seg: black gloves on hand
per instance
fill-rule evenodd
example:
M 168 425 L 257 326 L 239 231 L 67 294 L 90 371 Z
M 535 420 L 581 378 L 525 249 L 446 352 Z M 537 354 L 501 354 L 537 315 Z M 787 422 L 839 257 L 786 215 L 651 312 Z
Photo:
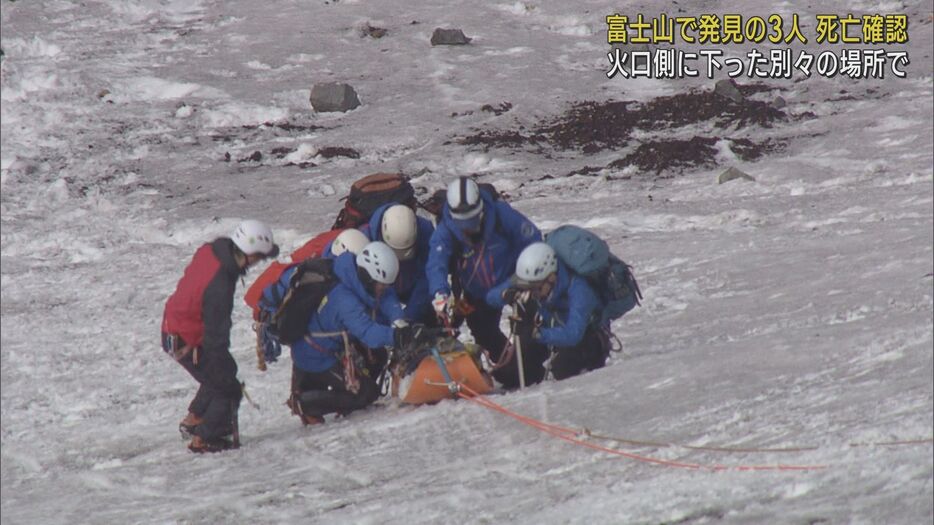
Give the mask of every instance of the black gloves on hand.
M 402 326 L 397 326 L 394 330 L 393 336 L 394 342 L 394 347 L 398 350 L 402 350 L 410 346 L 414 339 L 414 331 L 415 327 L 411 325 L 404 325 Z
M 441 330 L 428 328 L 421 324 L 413 324 L 415 325 L 401 326 L 394 328 L 394 345 L 397 350 L 403 353 L 414 350 L 420 350 L 425 346 L 434 342 L 439 336 Z

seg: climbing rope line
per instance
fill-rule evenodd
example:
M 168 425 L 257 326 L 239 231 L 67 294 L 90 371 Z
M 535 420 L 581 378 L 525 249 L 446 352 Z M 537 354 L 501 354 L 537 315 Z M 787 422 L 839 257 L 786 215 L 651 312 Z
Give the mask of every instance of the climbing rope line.
M 934 443 L 934 437 L 930 438 L 906 440 L 891 441 L 887 442 L 851 443 L 848 445 L 852 447 L 881 446 L 894 446 L 907 445 L 930 444 Z
M 607 447 L 583 440 L 580 433 L 576 430 L 547 423 L 514 412 L 490 400 L 463 384 L 458 384 L 458 395 L 462 398 L 515 419 L 525 424 L 563 440 L 577 445 L 643 462 L 671 467 L 698 470 L 721 471 L 729 470 L 742 471 L 810 471 L 826 469 L 828 465 L 790 465 L 786 464 L 764 465 L 740 465 L 702 464 L 668 460 L 635 454 Z
M 662 448 L 683 448 L 691 450 L 733 453 L 781 453 L 798 452 L 818 450 L 819 447 L 815 446 L 785 447 L 772 448 L 754 447 L 705 446 L 701 446 L 659 442 L 634 440 L 599 434 L 591 432 L 589 429 L 584 428 L 582 432 L 588 437 L 603 440 L 638 446 Z

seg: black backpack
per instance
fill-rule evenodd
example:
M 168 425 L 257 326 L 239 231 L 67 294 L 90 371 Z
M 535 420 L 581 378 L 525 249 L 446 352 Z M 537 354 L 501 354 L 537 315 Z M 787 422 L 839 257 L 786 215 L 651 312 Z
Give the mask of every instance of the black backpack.
M 290 345 L 304 337 L 308 322 L 326 296 L 339 281 L 333 271 L 333 260 L 324 258 L 309 258 L 298 264 L 295 271 L 287 282 L 282 279 L 268 286 L 260 302 L 261 311 L 266 312 L 266 319 L 270 328 L 282 343 Z
M 349 195 L 344 198 L 345 202 L 344 207 L 339 213 L 332 229 L 343 228 L 355 228 L 367 222 L 378 207 L 390 202 L 394 202 L 412 207 L 414 211 L 417 202 L 414 188 L 404 175 L 397 173 L 376 173 L 364 177 L 353 183 Z

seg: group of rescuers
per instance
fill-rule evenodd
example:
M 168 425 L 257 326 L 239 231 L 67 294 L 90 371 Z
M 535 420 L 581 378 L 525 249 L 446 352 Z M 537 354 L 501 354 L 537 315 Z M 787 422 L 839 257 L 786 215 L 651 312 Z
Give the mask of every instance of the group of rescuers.
M 531 220 L 467 176 L 450 182 L 443 207 L 434 221 L 418 216 L 411 205 L 390 203 L 380 207 L 362 227 L 342 231 L 321 256 L 333 258 L 333 272 L 339 282 L 309 319 L 306 336 L 292 345 L 293 385 L 304 391 L 326 391 L 343 396 L 337 408 L 309 403 L 292 407 L 304 424 L 321 423 L 326 412 L 343 414 L 369 405 L 381 395 L 374 376 L 390 350 L 409 346 L 425 326 L 456 328 L 465 320 L 476 343 L 497 362 L 511 344 L 499 326 L 504 305 L 512 305 L 515 336 L 521 349 L 525 384 L 540 383 L 549 372 L 559 380 L 604 366 L 610 351 L 608 324 L 599 321 L 600 298 L 590 284 L 564 266 Z M 237 378 L 237 365 L 229 350 L 235 287 L 238 280 L 256 263 L 279 256 L 270 227 L 256 220 L 244 220 L 231 235 L 200 246 L 165 306 L 162 327 L 163 347 L 201 384 L 179 427 L 193 452 L 216 452 L 239 445 L 231 439 L 243 390 Z M 346 391 L 344 345 L 349 343 L 369 357 L 370 374 L 359 374 L 360 384 L 356 392 Z M 491 373 L 505 390 L 520 387 L 519 359 L 512 359 Z

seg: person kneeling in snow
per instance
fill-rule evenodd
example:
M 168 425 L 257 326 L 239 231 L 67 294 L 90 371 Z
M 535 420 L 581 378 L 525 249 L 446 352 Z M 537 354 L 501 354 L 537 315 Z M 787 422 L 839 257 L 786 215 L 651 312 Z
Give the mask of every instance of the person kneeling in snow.
M 512 324 L 517 346 L 522 353 L 524 377 L 527 385 L 541 382 L 547 374 L 544 364 L 549 357 L 549 349 L 554 353 L 549 367 L 555 378 L 559 380 L 577 375 L 584 371 L 603 367 L 609 354 L 610 346 L 606 333 L 600 325 L 601 300 L 584 278 L 571 272 L 558 258 L 554 250 L 543 241 L 527 246 L 518 257 L 514 276 L 488 293 L 486 299 L 492 307 L 501 308 L 506 304 L 511 304 L 513 309 Z M 512 355 L 497 374 L 510 376 L 519 384 L 519 370 L 516 356 Z
M 386 348 L 408 342 L 412 330 L 403 320 L 403 309 L 392 286 L 399 274 L 399 262 L 392 248 L 381 242 L 370 242 L 356 256 L 348 251 L 335 258 L 333 270 L 339 282 L 326 296 L 308 322 L 306 336 L 291 346 L 293 365 L 292 396 L 287 404 L 305 425 L 323 423 L 325 414 L 336 413 L 344 415 L 372 404 L 380 396 L 380 385 L 376 382 L 383 372 L 388 360 Z
M 214 452 L 238 446 L 236 420 L 243 389 L 237 378 L 237 365 L 229 351 L 233 298 L 237 280 L 253 265 L 267 258 L 277 257 L 279 249 L 268 226 L 256 220 L 246 220 L 241 223 L 230 238 L 222 237 L 199 248 L 165 307 L 161 330 L 163 350 L 168 353 L 197 380 L 200 386 L 189 406 L 189 412 L 178 427 L 184 436 L 192 438 L 188 448 L 194 452 Z

